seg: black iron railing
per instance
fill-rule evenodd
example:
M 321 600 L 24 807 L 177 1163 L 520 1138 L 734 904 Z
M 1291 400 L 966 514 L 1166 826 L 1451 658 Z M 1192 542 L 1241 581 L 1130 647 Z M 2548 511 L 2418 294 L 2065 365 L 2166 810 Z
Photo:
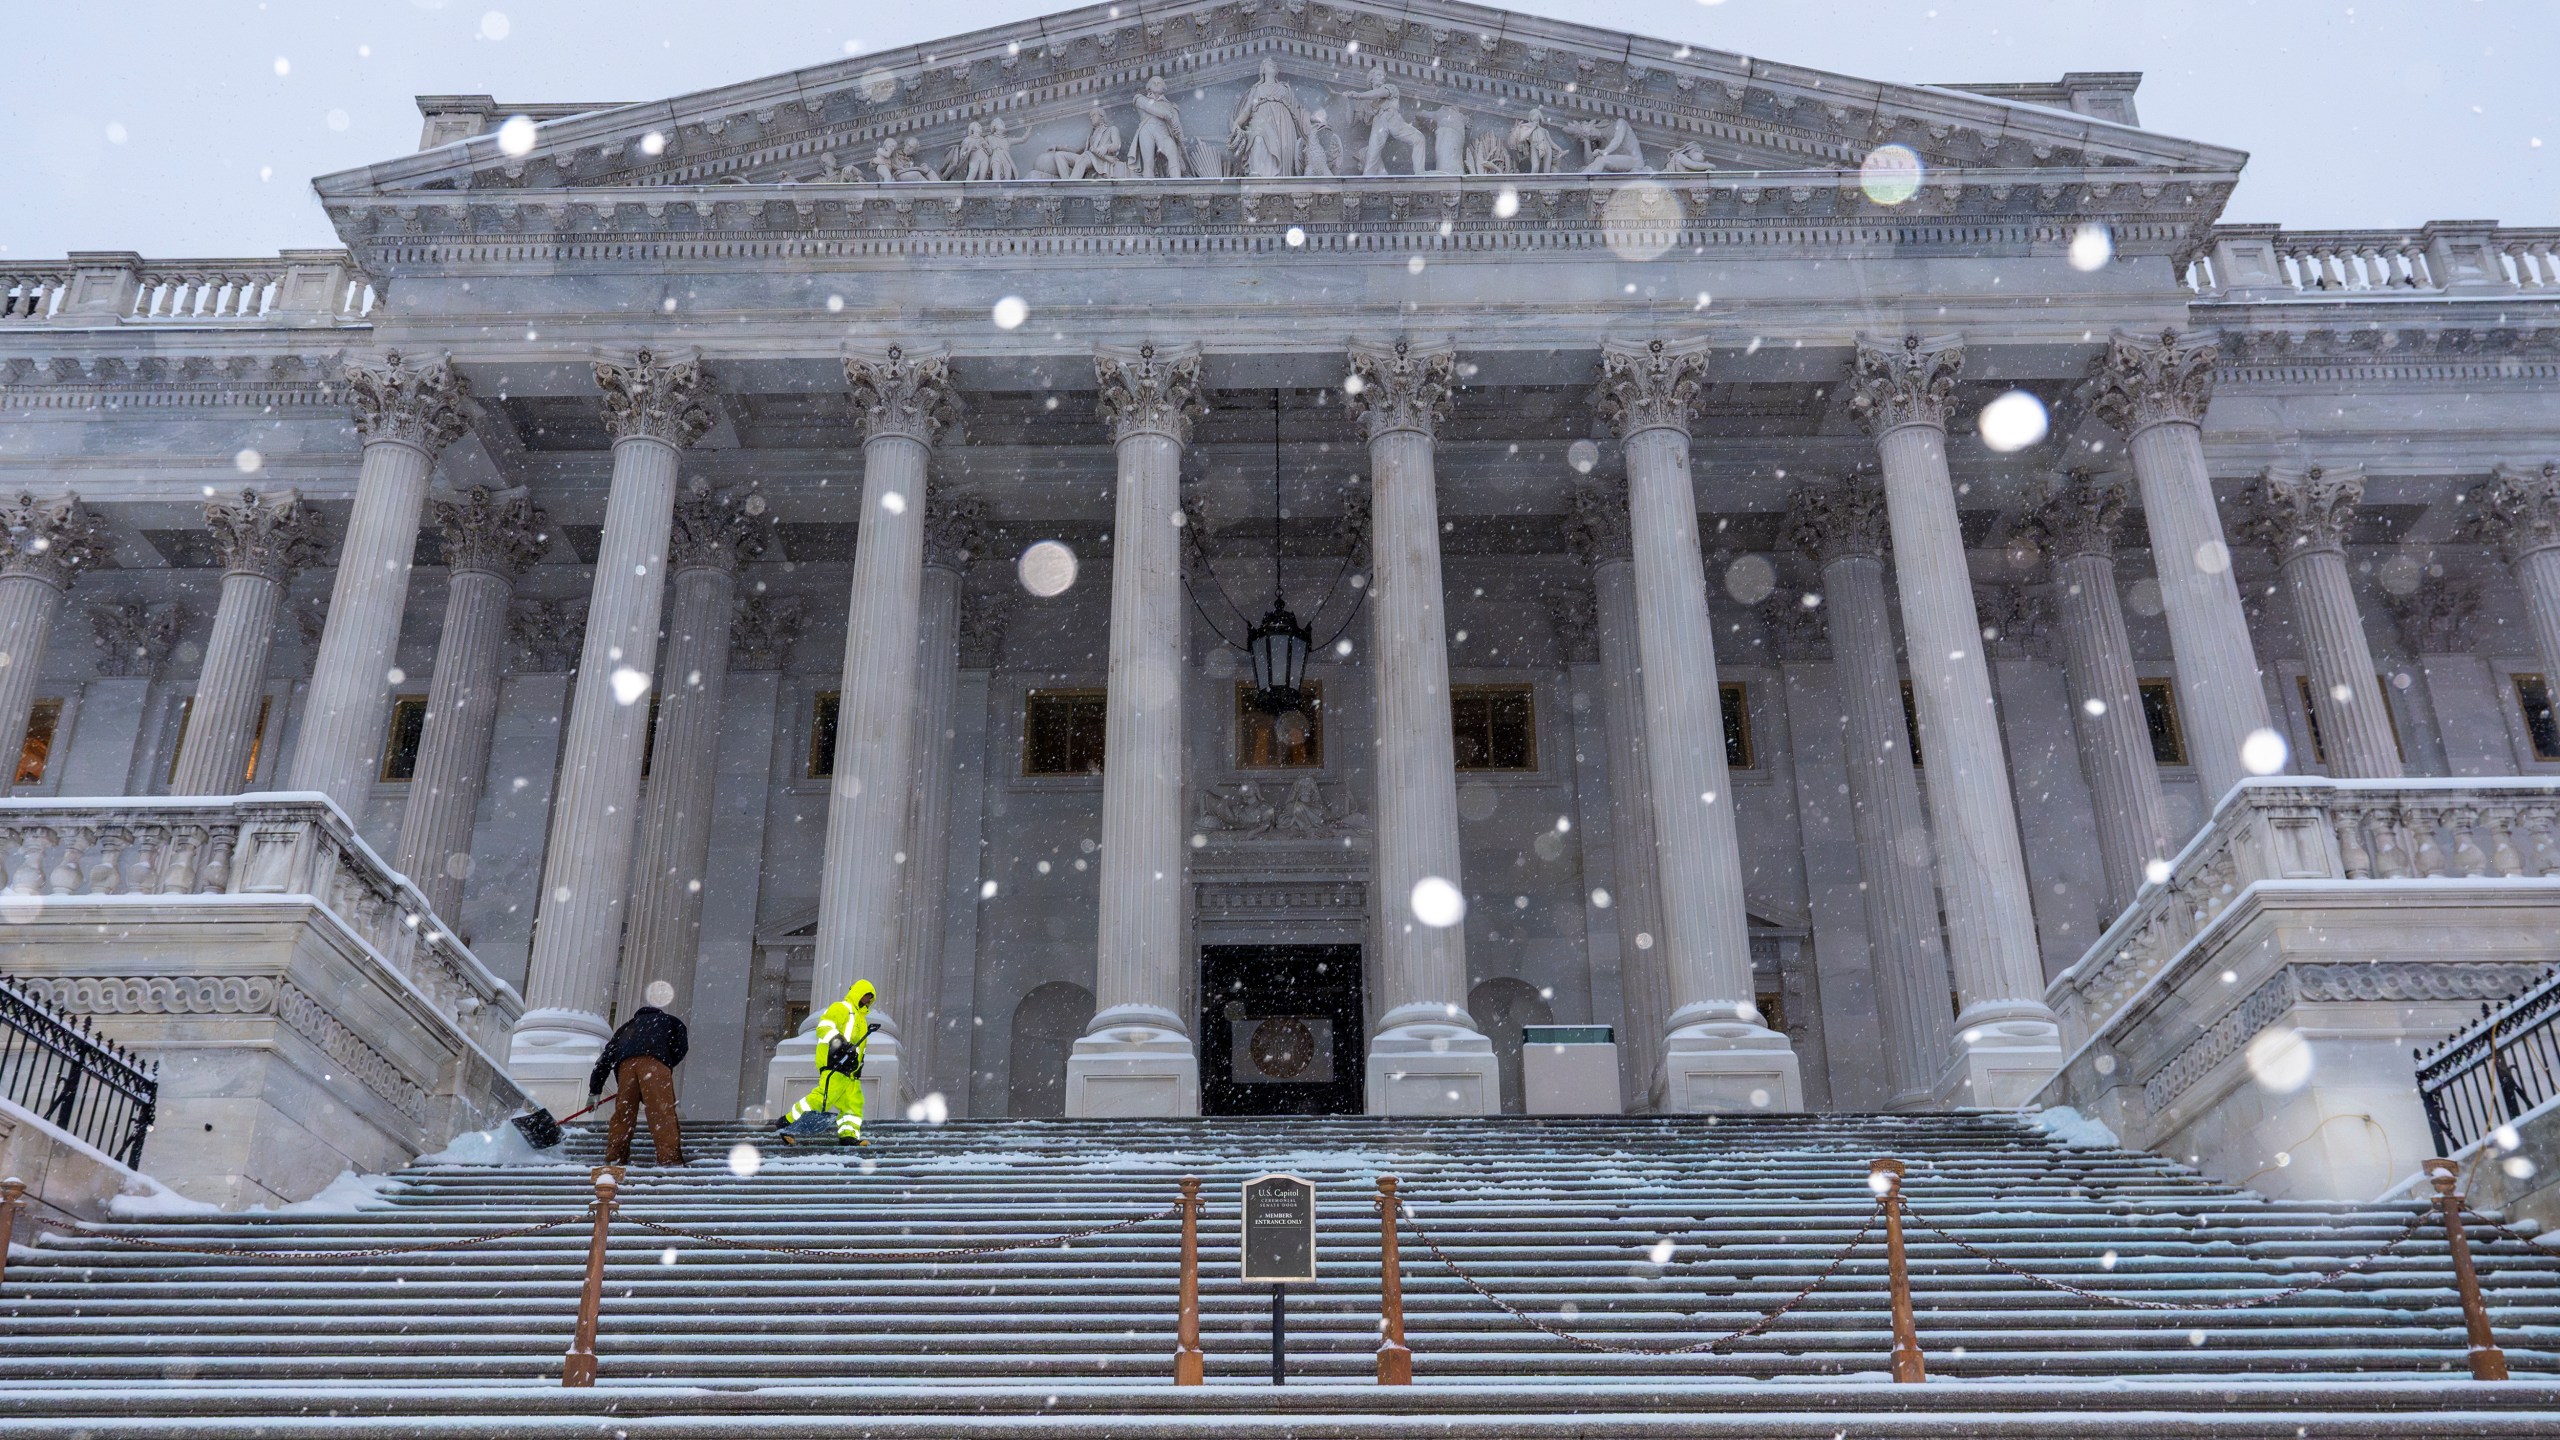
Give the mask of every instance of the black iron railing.
M 156 1064 L 148 1065 L 113 1043 L 94 1035 L 88 1017 L 69 1015 L 22 986 L 0 976 L 0 1094 L 132 1168 L 139 1168 L 144 1140 L 154 1121 L 159 1083 Z
M 2553 970 L 2514 997 L 2494 1007 L 2483 1003 L 2481 1018 L 2434 1049 L 2413 1052 L 2419 1063 L 2417 1083 L 2438 1156 L 2451 1156 L 2560 1093 L 2560 970 Z

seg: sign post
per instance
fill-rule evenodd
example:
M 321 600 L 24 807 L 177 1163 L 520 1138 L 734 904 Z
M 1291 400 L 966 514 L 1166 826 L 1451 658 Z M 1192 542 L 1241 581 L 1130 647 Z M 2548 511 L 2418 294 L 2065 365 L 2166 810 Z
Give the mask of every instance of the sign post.
M 1316 1261 L 1314 1184 L 1304 1178 L 1287 1174 L 1266 1174 L 1245 1183 L 1242 1198 L 1242 1279 L 1248 1284 L 1269 1284 L 1272 1288 L 1272 1384 L 1284 1385 L 1286 1370 L 1286 1286 L 1314 1281 Z

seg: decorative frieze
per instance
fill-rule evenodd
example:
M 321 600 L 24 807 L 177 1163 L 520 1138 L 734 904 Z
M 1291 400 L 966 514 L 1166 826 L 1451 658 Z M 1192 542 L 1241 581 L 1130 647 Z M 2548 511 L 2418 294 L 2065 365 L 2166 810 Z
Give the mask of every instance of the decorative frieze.
M 1392 431 L 1414 431 L 1430 436 L 1446 416 L 1452 399 L 1456 360 L 1454 348 L 1444 345 L 1418 348 L 1400 338 L 1391 344 L 1355 343 L 1349 350 L 1351 373 L 1344 387 L 1351 418 L 1364 423 L 1371 439 Z
M 1953 394 L 1963 366 L 1962 343 L 1953 336 L 1927 338 L 1906 334 L 1897 344 L 1860 337 L 1853 362 L 1849 408 L 1854 418 L 1872 434 L 1880 435 L 1903 426 L 1917 424 L 1944 429 L 1948 421 Z
M 298 492 L 286 487 L 264 493 L 244 488 L 235 499 L 218 500 L 205 505 L 205 516 L 226 573 L 255 575 L 282 584 L 303 568 L 326 561 L 320 512 L 303 502 Z
M 1673 344 L 1657 338 L 1639 346 L 1615 341 L 1604 343 L 1600 359 L 1601 379 L 1593 400 L 1599 419 L 1622 439 L 1647 429 L 1670 428 L 1686 434 L 1705 382 L 1710 346 L 1702 339 Z
M 2365 490 L 2362 467 L 2339 469 L 2318 466 L 2300 467 L 2278 465 L 2265 470 L 2249 491 L 2248 510 L 2259 537 L 2274 551 L 2278 564 L 2295 555 L 2322 552 L 2342 554 Z
M 730 572 L 763 556 L 770 543 L 775 523 L 765 496 L 752 486 L 717 490 L 698 477 L 682 489 L 674 502 L 669 547 L 671 570 L 712 569 Z
M 716 418 L 707 401 L 712 389 L 697 354 L 664 355 L 649 349 L 640 349 L 629 363 L 600 360 L 594 363 L 595 378 L 604 399 L 604 426 L 615 441 L 646 437 L 682 449 L 690 446 L 711 428 Z
M 1883 489 L 1874 473 L 1861 471 L 1834 485 L 1800 485 L 1792 494 L 1782 529 L 1787 544 L 1822 566 L 1847 558 L 1881 558 L 1887 551 L 1890 538 L 1889 518 Z
M 532 501 L 530 491 L 521 487 L 497 491 L 475 486 L 457 494 L 430 496 L 431 514 L 441 533 L 444 563 L 450 571 L 487 573 L 512 582 L 539 561 L 551 538 L 546 513 Z
M 72 493 L 43 498 L 24 493 L 0 504 L 0 543 L 0 574 L 38 578 L 58 588 L 67 588 L 76 574 L 106 559 L 111 542 L 100 517 Z
M 2212 398 L 2220 348 L 2216 342 L 2195 332 L 2163 331 L 2156 340 L 2119 333 L 2111 336 L 2102 354 L 2095 359 L 2085 393 L 2099 419 L 2128 437 L 2152 425 L 2168 421 L 2200 425 Z
M 1352 805 L 1345 786 L 1326 787 L 1312 776 L 1300 776 L 1285 789 L 1255 781 L 1204 786 L 1192 828 L 1215 843 L 1267 838 L 1290 839 L 1321 839 L 1368 833 L 1370 821 Z
M 958 397 L 949 380 L 947 356 L 938 350 L 911 352 L 903 345 L 892 345 L 881 353 L 848 356 L 842 363 L 854 410 L 864 439 L 889 434 L 903 435 L 929 447 L 959 418 Z
M 1184 346 L 1160 353 L 1152 343 L 1134 347 L 1097 347 L 1094 360 L 1098 388 L 1097 403 L 1101 416 L 1118 440 L 1142 433 L 1166 436 L 1177 445 L 1188 445 L 1195 418 L 1206 411 L 1200 376 L 1202 357 L 1197 347 Z
M 344 374 L 358 434 L 364 443 L 393 442 L 410 445 L 433 456 L 468 430 L 470 383 L 446 358 L 422 365 L 408 362 L 394 349 L 379 363 L 349 361 Z

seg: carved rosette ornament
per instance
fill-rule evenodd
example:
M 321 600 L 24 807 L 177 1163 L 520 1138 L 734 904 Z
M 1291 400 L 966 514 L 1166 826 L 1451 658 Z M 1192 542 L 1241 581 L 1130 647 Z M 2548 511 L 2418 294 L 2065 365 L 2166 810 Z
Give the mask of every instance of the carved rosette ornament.
M 1708 364 L 1708 346 L 1700 340 L 1675 345 L 1656 339 L 1640 346 L 1613 342 L 1604 344 L 1599 362 L 1601 377 L 1593 399 L 1601 421 L 1622 439 L 1649 429 L 1672 429 L 1686 434 L 1703 388 Z
M 2150 425 L 2166 422 L 2200 424 L 2212 398 L 2219 345 L 2210 340 L 2165 329 L 2156 341 L 2120 334 L 2111 337 L 2104 352 L 2095 360 L 2086 393 L 2097 417 L 2129 438 Z
M 282 585 L 301 569 L 324 560 L 328 554 L 320 534 L 322 520 L 316 509 L 302 502 L 296 490 L 285 488 L 262 494 L 244 488 L 235 500 L 219 500 L 205 505 L 206 520 L 226 574 L 254 574 Z
M 974 559 L 988 548 L 988 510 L 983 496 L 970 488 L 937 488 L 930 496 L 924 534 L 924 564 L 964 573 Z
M 2257 535 L 2271 548 L 2279 565 L 2296 556 L 2319 552 L 2342 553 L 2365 489 L 2361 467 L 2339 470 L 2313 466 L 2306 469 L 2270 466 L 2250 491 L 2249 509 Z
M 5 553 L 0 553 L 0 574 L 37 578 L 65 590 L 77 573 L 98 563 L 107 554 L 108 540 L 98 516 L 72 493 L 42 499 L 23 493 L 0 505 L 0 532 L 5 532 Z
M 1585 478 L 1574 484 L 1567 524 L 1567 541 L 1572 553 L 1586 565 L 1632 560 L 1632 528 L 1627 487 L 1623 478 Z
M 1351 419 L 1365 422 L 1370 438 L 1399 430 L 1431 435 L 1446 416 L 1453 393 L 1455 354 L 1453 347 L 1439 346 L 1416 350 L 1404 339 L 1388 345 L 1354 344 L 1349 351 L 1350 374 L 1344 386 Z
M 2455 576 L 2427 577 L 2406 595 L 2386 595 L 2396 615 L 2405 641 L 2414 653 L 2436 655 L 2468 653 L 2466 634 L 2479 605 L 2478 591 L 2470 581 Z
M 886 435 L 904 436 L 930 448 L 959 417 L 958 398 L 949 381 L 947 356 L 938 351 L 914 353 L 894 344 L 881 354 L 848 356 L 844 361 L 845 376 L 861 433 L 866 440 Z
M 1201 353 L 1189 345 L 1164 353 L 1151 343 L 1134 348 L 1097 347 L 1094 360 L 1098 388 L 1097 405 L 1102 419 L 1111 427 L 1116 441 L 1138 434 L 1155 434 L 1170 438 L 1178 445 L 1188 445 L 1194 419 L 1206 410 L 1200 377 Z
M 653 439 L 680 449 L 690 446 L 710 429 L 716 419 L 707 402 L 711 387 L 697 355 L 664 356 L 644 348 L 627 364 L 599 359 L 594 365 L 595 378 L 604 398 L 604 420 L 607 431 L 616 442 L 636 438 Z
M 718 491 L 697 479 L 680 492 L 674 504 L 669 549 L 672 571 L 712 569 L 733 573 L 738 566 L 757 560 L 769 545 L 774 521 L 766 498 L 751 486 Z
M 1883 558 L 1889 543 L 1889 523 L 1885 495 L 1874 475 L 1862 471 L 1833 486 L 1805 485 L 1793 492 L 1782 531 L 1787 543 L 1822 567 L 1842 558 Z
M 432 457 L 467 431 L 470 419 L 467 404 L 471 391 L 467 379 L 445 359 L 424 366 L 407 363 L 397 350 L 388 352 L 379 365 L 350 361 L 345 368 L 347 395 L 360 439 L 366 444 L 401 443 L 418 449 Z
M 2127 488 L 2117 478 L 2099 476 L 2085 470 L 2072 470 L 2049 484 L 2031 522 L 2029 535 L 2047 550 L 2054 563 L 2089 554 L 2111 560 L 2115 555 L 2119 531 L 2128 506 Z
M 433 518 L 442 533 L 444 562 L 451 572 L 481 572 L 512 581 L 538 561 L 548 543 L 547 515 L 531 501 L 529 490 L 521 487 L 497 491 L 475 486 L 458 494 L 431 496 Z
M 792 596 L 750 595 L 740 604 L 731 624 L 732 665 L 740 671 L 779 671 L 785 669 L 793 649 L 807 622 L 806 610 L 800 598 Z
M 2498 465 L 2485 498 L 2487 528 L 2513 560 L 2533 552 L 2560 545 L 2560 462 L 2546 462 L 2538 466 Z
M 1963 366 L 1963 349 L 1955 337 L 1923 338 L 1908 334 L 1895 344 L 1859 338 L 1852 370 L 1850 412 L 1874 436 L 1909 425 L 1924 425 L 1943 430 L 1947 425 L 1953 394 Z
M 173 602 L 148 607 L 140 601 L 116 601 L 93 605 L 89 611 L 98 651 L 97 670 L 102 677 L 146 678 L 156 673 L 174 648 L 186 618 L 186 608 Z

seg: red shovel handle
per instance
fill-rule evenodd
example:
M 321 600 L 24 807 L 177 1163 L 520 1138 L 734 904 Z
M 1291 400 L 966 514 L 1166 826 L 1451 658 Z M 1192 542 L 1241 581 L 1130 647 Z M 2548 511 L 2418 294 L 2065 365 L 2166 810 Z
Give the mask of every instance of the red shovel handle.
M 618 1091 L 607 1095 L 585 1108 L 562 1119 L 559 1123 L 563 1124 L 582 1118 L 618 1098 Z

